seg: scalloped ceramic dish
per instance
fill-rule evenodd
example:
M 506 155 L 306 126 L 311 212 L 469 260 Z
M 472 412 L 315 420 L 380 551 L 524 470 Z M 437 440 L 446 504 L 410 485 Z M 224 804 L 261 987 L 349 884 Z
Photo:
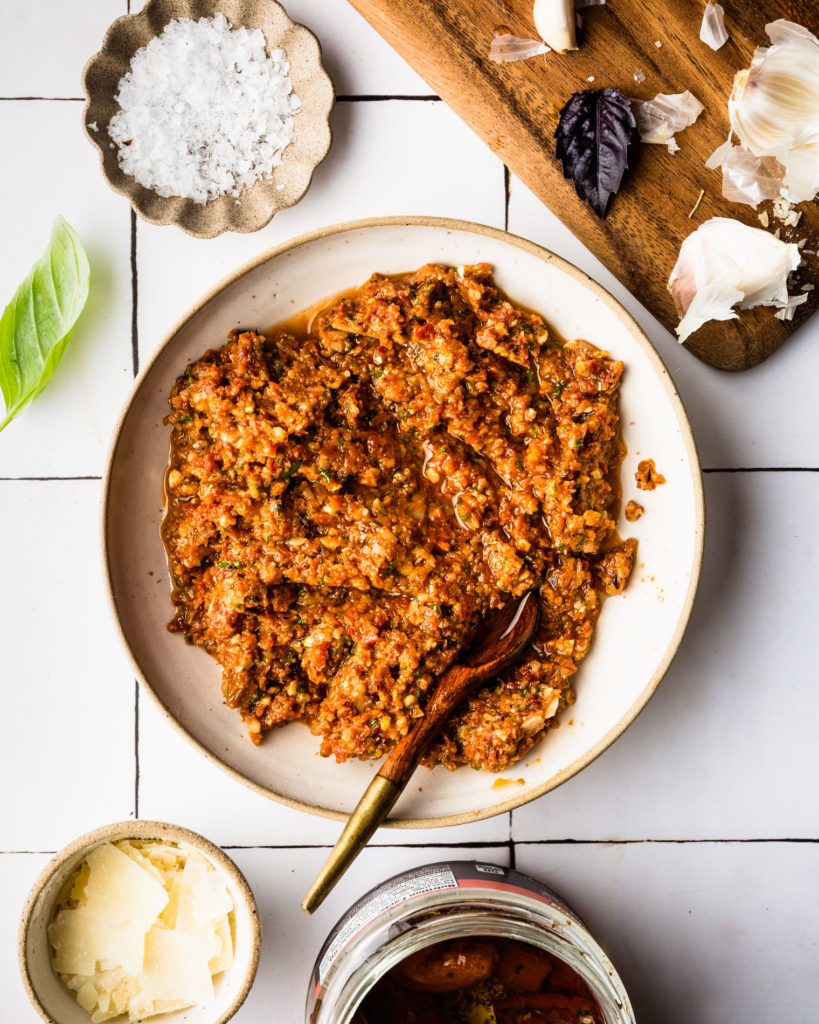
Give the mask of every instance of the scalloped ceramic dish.
M 295 205 L 306 192 L 316 167 L 325 157 L 332 141 L 328 118 L 335 98 L 332 82 L 322 66 L 319 42 L 308 29 L 291 21 L 280 4 L 272 0 L 150 0 L 141 12 L 117 18 L 107 31 L 102 47 L 87 63 L 82 76 L 86 102 L 83 119 L 86 135 L 99 151 L 104 176 L 114 190 L 126 196 L 139 216 L 154 224 L 175 224 L 195 237 L 210 238 L 227 231 L 252 232 L 264 227 L 278 211 Z M 220 11 L 234 27 L 260 28 L 269 49 L 282 48 L 290 64 L 293 89 L 304 104 L 295 117 L 295 136 L 269 179 L 260 180 L 236 197 L 227 195 L 203 204 L 180 197 L 164 197 L 146 188 L 120 169 L 115 148 L 111 148 L 107 127 L 119 107 L 115 98 L 119 83 L 136 51 L 162 32 L 172 19 L 211 17 Z
M 341 224 L 290 241 L 262 255 L 208 293 L 172 331 L 139 379 L 114 442 L 104 489 L 104 550 L 110 595 L 122 634 L 140 677 L 165 714 L 207 756 L 260 793 L 299 808 L 337 818 L 350 813 L 377 769 L 373 762 L 350 761 L 341 765 L 319 756 L 318 741 L 302 723 L 291 723 L 266 735 L 259 748 L 252 745 L 241 717 L 222 702 L 220 668 L 214 659 L 165 628 L 173 614 L 166 558 L 161 538 L 163 479 L 169 452 L 169 428 L 163 425 L 171 387 L 188 363 L 223 342 L 231 328 L 263 330 L 362 282 L 374 272 L 395 273 L 436 261 L 456 265 L 489 262 L 499 286 L 516 302 L 540 312 L 564 338 L 586 338 L 626 362 L 621 395 L 623 437 L 628 450 L 622 469 L 623 501 L 639 497 L 647 512 L 637 523 L 627 523 L 621 511 L 618 530 L 639 542 L 638 564 L 624 595 L 605 601 L 590 652 L 575 675 L 577 701 L 560 723 L 520 761 L 499 776 L 486 771 L 420 769 L 395 806 L 388 826 L 426 827 L 472 821 L 508 810 L 552 789 L 587 765 L 627 728 L 656 689 L 678 647 L 691 609 L 701 567 L 704 524 L 702 489 L 697 455 L 683 407 L 661 360 L 636 323 L 606 291 L 570 264 L 535 244 L 490 227 L 458 221 L 421 218 L 395 218 Z M 638 461 L 651 456 L 668 482 L 650 494 L 636 491 L 634 477 Z

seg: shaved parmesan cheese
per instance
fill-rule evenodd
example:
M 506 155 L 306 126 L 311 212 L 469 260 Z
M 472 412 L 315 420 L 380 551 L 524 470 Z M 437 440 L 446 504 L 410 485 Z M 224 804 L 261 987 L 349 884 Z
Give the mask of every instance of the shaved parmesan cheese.
M 54 969 L 96 1024 L 127 1014 L 132 1021 L 196 1005 L 208 1005 L 214 998 L 213 977 L 233 964 L 232 899 L 219 872 L 192 848 L 158 841 L 124 840 L 95 847 L 62 888 L 55 917 L 48 928 Z
M 90 872 L 84 895 L 88 910 L 98 913 L 99 918 L 112 926 L 120 926 L 132 923 L 144 933 L 169 900 L 164 887 L 114 845 L 106 843 L 92 850 L 86 859 Z
M 700 39 L 713 50 L 719 50 L 730 37 L 724 26 L 724 10 L 722 6 L 709 0 L 705 9 L 700 31 Z
M 219 940 L 219 950 L 208 963 L 212 975 L 216 975 L 229 968 L 233 962 L 233 949 L 234 945 L 229 916 L 225 916 L 215 922 L 215 933 Z
M 123 925 L 112 924 L 99 914 L 98 909 L 85 905 L 73 910 L 61 910 L 49 929 L 49 938 L 54 949 L 53 966 L 58 973 L 71 974 L 94 975 L 97 964 L 118 963 L 130 974 L 137 974 L 142 970 L 144 954 L 144 936 L 151 922 L 145 924 L 138 918 Z
M 140 978 L 143 994 L 147 1002 L 168 1001 L 181 1001 L 184 1005 L 208 1005 L 214 998 L 213 985 L 207 959 L 203 954 L 201 942 L 194 936 L 175 930 L 151 928 L 145 940 L 146 953 L 144 969 Z
M 801 255 L 796 245 L 783 242 L 761 229 L 748 227 L 740 222 L 725 218 L 711 218 L 683 241 L 678 260 L 669 279 L 668 287 L 682 320 L 675 330 L 681 343 L 707 321 L 737 318 L 736 310 L 761 305 L 776 306 L 782 311 L 804 302 L 807 295 L 788 296 L 787 276 L 800 265 Z

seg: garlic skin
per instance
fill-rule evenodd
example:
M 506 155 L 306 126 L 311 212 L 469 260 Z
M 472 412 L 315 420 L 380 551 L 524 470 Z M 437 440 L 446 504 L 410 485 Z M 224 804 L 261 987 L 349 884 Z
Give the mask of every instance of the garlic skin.
M 730 201 L 746 204 L 755 208 L 763 201 L 780 197 L 785 173 L 785 167 L 773 156 L 759 157 L 744 146 L 734 146 L 730 139 L 714 152 L 705 165 L 709 169 L 722 168 L 722 196 Z
M 785 167 L 782 192 L 792 203 L 814 199 L 819 189 L 819 39 L 802 26 L 781 19 L 765 26 L 772 45 L 756 49 L 750 67 L 736 74 L 729 103 L 729 116 L 732 128 L 744 146 L 758 157 L 773 156 Z
M 499 33 L 495 32 L 490 47 L 489 58 L 492 62 L 500 64 L 526 60 L 549 52 L 549 48 L 541 40 L 523 38 L 506 33 Z
M 658 94 L 650 101 L 631 100 L 640 136 L 642 142 L 667 145 L 671 153 L 679 150 L 674 134 L 693 124 L 704 110 L 704 105 L 689 91 L 677 94 Z
M 677 262 L 669 278 L 668 287 L 682 320 L 675 330 L 681 344 L 705 322 L 738 318 L 734 308 L 743 309 L 769 304 L 785 310 L 806 302 L 807 296 L 788 296 L 787 277 L 802 261 L 797 245 L 783 242 L 762 229 L 749 227 L 734 219 L 714 217 L 705 222 L 683 241 Z
M 574 0 L 534 0 L 533 11 L 533 18 L 536 29 L 547 46 L 559 53 L 578 49 L 576 39 Z
M 724 10 L 721 5 L 709 0 L 704 11 L 699 39 L 715 51 L 720 49 L 730 38 L 724 26 Z

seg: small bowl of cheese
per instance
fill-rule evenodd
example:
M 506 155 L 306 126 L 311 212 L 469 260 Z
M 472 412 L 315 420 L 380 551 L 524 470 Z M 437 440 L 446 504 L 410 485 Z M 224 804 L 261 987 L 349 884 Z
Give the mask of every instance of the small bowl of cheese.
M 232 860 L 219 848 L 198 834 L 174 825 L 149 821 L 128 821 L 102 827 L 75 840 L 51 860 L 33 886 L 22 913 L 18 946 L 21 974 L 31 1002 L 44 1020 L 58 1024 L 101 1024 L 106 1021 L 140 1021 L 162 1014 L 163 1024 L 222 1024 L 233 1016 L 245 1000 L 257 971 L 261 938 L 258 908 L 247 881 Z

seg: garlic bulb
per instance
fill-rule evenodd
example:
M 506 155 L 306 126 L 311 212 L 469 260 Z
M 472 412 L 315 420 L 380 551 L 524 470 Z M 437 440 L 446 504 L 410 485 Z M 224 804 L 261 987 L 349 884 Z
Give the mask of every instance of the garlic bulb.
M 730 38 L 724 26 L 724 10 L 721 5 L 709 0 L 704 11 L 700 32 L 700 39 L 715 51 L 721 48 Z
M 675 133 L 693 124 L 705 108 L 689 91 L 678 94 L 658 94 L 650 101 L 631 100 L 641 140 L 647 143 L 666 144 L 672 153 L 678 151 L 679 147 L 676 142 Z
M 819 190 L 819 39 L 802 26 L 781 19 L 765 26 L 772 45 L 756 49 L 750 68 L 739 72 L 735 78 L 729 104 L 729 115 L 732 128 L 744 146 L 757 156 L 775 156 L 785 169 L 782 193 L 794 203 L 813 199 Z
M 533 13 L 535 28 L 549 47 L 559 53 L 564 53 L 570 50 L 577 50 L 575 27 L 575 9 L 574 0 L 534 0 Z
M 786 277 L 799 266 L 801 256 L 797 245 L 783 242 L 764 230 L 747 226 L 736 220 L 715 217 L 705 222 L 683 241 L 677 262 L 669 278 L 668 287 L 682 320 L 675 330 L 681 343 L 707 321 L 737 318 L 734 308 L 744 309 L 759 305 L 771 305 L 782 309 L 791 308 L 806 300 L 807 296 L 788 296 Z

